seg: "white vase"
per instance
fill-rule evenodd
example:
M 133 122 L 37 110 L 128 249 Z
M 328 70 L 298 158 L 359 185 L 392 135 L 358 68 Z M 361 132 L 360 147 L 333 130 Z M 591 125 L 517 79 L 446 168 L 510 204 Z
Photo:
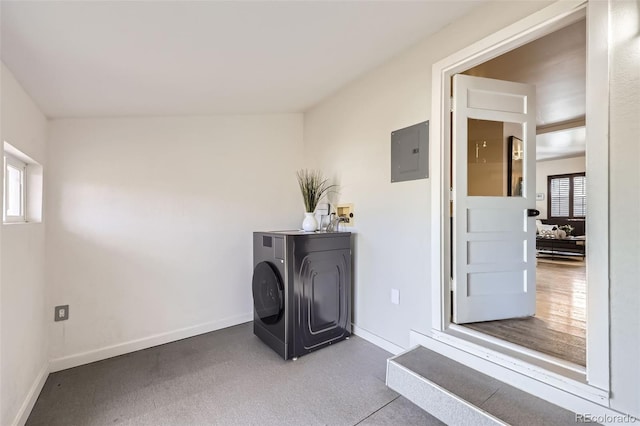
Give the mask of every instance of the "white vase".
M 310 212 L 306 212 L 305 217 L 302 223 L 302 229 L 307 232 L 312 232 L 317 230 L 318 224 L 316 219 L 314 213 Z

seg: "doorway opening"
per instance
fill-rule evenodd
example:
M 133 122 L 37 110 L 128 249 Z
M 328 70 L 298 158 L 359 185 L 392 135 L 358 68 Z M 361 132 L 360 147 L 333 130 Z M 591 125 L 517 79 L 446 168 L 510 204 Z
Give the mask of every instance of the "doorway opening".
M 430 330 L 426 334 L 412 329 L 410 342 L 443 351 L 470 365 L 496 366 L 494 373 L 505 377 L 522 378 L 532 385 L 542 383 L 538 396 L 553 389 L 594 402 L 605 403 L 609 400 L 610 379 L 609 250 L 609 87 L 607 83 L 609 76 L 609 12 L 607 3 L 584 1 L 580 3 L 557 2 L 433 64 L 430 129 L 431 187 L 431 303 Z M 452 202 L 456 194 L 452 191 L 451 150 L 450 140 L 453 130 L 452 113 L 455 107 L 452 95 L 451 77 L 583 19 L 586 15 L 587 21 L 586 111 L 585 128 L 589 136 L 586 142 L 589 154 L 586 159 L 589 225 L 587 229 L 586 258 L 594 261 L 589 262 L 588 294 L 586 316 L 587 329 L 586 348 L 588 362 L 585 368 L 551 357 L 538 356 L 525 348 L 452 323 L 452 267 L 449 255 L 455 248 L 449 236 L 454 223 L 451 218 Z M 535 237 L 530 251 L 536 251 Z M 535 193 L 534 187 L 528 193 Z
M 585 126 L 586 104 L 586 17 L 578 21 L 460 73 L 466 75 L 534 85 L 536 89 L 535 195 L 535 208 L 541 213 L 536 222 L 535 315 L 464 323 L 464 331 L 480 333 L 531 350 L 545 358 L 561 360 L 564 365 L 583 372 L 586 367 L 587 269 L 586 246 L 587 213 L 586 208 L 586 141 Z M 468 125 L 468 195 L 486 195 L 514 197 L 523 196 L 523 172 L 524 159 L 522 131 L 512 126 L 498 126 L 499 136 L 487 142 L 490 122 L 475 120 Z

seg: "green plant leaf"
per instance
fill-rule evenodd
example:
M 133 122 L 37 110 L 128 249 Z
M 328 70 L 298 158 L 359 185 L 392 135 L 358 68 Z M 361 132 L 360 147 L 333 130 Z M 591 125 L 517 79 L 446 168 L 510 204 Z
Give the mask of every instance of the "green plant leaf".
M 301 169 L 297 171 L 297 178 L 305 206 L 306 212 L 314 212 L 320 200 L 334 188 L 337 188 L 337 185 L 329 185 L 327 179 L 325 179 L 320 171 L 316 170 Z

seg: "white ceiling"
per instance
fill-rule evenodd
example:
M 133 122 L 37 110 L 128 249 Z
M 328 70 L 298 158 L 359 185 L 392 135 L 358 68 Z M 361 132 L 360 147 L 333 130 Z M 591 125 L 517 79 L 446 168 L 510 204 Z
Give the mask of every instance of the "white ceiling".
M 303 111 L 365 72 L 380 64 L 471 10 L 479 1 L 445 1 L 416 2 L 324 1 L 249 2 L 245 1 L 149 1 L 145 2 L 107 1 L 1 1 L 1 58 L 48 117 L 64 117 L 294 112 Z
M 584 126 L 581 126 L 537 135 L 536 140 L 536 160 L 540 161 L 547 160 L 573 157 L 580 156 L 584 156 L 586 152 L 586 130 Z

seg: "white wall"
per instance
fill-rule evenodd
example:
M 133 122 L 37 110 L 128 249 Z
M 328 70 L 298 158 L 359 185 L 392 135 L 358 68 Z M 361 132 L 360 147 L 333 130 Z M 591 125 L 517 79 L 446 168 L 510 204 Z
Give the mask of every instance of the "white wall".
M 640 1 L 610 1 L 612 33 L 610 63 L 610 256 L 610 268 L 611 364 L 612 407 L 640 418 L 640 313 L 638 308 L 640 301 L 640 251 L 637 246 L 640 239 L 640 45 Z
M 0 358 L 0 405 L 1 409 L 0 424 L 11 425 L 23 411 L 28 412 L 29 394 L 38 391 L 38 387 L 48 368 L 48 342 L 47 323 L 50 318 L 45 308 L 46 298 L 44 269 L 45 243 L 44 223 L 1 225 L 1 238 L 0 306 L 1 315 Z M 46 174 L 45 154 L 46 118 L 16 80 L 9 70 L 2 63 L 1 68 L 1 138 L 43 165 Z
M 1 319 L 2 424 L 10 424 L 41 369 L 46 367 L 47 334 L 43 332 L 52 305 L 70 303 L 71 320 L 50 325 L 52 358 L 88 359 L 77 355 L 203 323 L 199 330 L 250 317 L 251 230 L 299 226 L 302 210 L 293 172 L 302 160 L 302 118 L 298 115 L 264 116 L 61 120 L 52 122 L 46 167 L 47 275 L 52 297 L 45 306 L 42 267 L 43 224 L 2 228 Z M 429 246 L 430 180 L 390 184 L 389 132 L 430 118 L 431 66 L 435 61 L 549 4 L 545 2 L 496 2 L 487 5 L 356 81 L 309 111 L 304 118 L 305 159 L 341 182 L 340 202 L 354 202 L 358 229 L 355 265 L 355 322 L 360 328 L 406 348 L 410 328 L 426 333 L 430 315 Z M 617 34 L 612 57 L 611 110 L 611 341 L 612 408 L 640 416 L 640 350 L 639 277 L 640 199 L 638 104 L 638 1 L 612 2 L 613 29 L 630 28 L 629 32 Z M 44 159 L 44 117 L 2 66 L 2 137 L 42 163 Z M 400 306 L 389 303 L 390 288 L 401 289 Z M 18 278 L 17 269 L 28 264 L 32 269 Z
M 47 274 L 52 296 L 51 304 L 70 304 L 70 320 L 51 325 L 52 368 L 57 369 L 154 344 L 251 320 L 252 231 L 298 227 L 304 215 L 295 174 L 302 159 L 302 114 L 278 115 L 54 120 L 50 122 L 48 172 Z
M 585 172 L 586 166 L 585 156 L 554 160 L 540 161 L 536 162 L 536 193 L 544 193 L 544 200 L 536 202 L 536 209 L 540 211 L 540 219 L 547 219 L 548 187 L 548 176 L 553 175 Z
M 410 328 L 428 334 L 431 301 L 428 271 L 429 248 L 430 180 L 389 184 L 390 131 L 430 118 L 431 69 L 432 63 L 549 3 L 499 2 L 482 6 L 473 14 L 457 22 L 376 70 L 370 72 L 313 108 L 305 116 L 305 154 L 318 166 L 339 178 L 342 186 L 340 201 L 354 203 L 358 224 L 357 249 L 355 253 L 355 321 L 358 326 L 397 345 L 407 347 Z M 636 1 L 612 2 L 614 38 L 611 77 L 611 242 L 611 403 L 613 408 L 636 416 L 640 416 L 640 318 L 638 303 L 640 299 L 640 257 L 637 247 L 640 236 L 640 185 L 639 106 L 640 52 L 638 8 L 640 3 Z M 396 306 L 389 303 L 390 288 L 400 288 L 401 304 Z
M 357 227 L 355 259 L 354 323 L 361 328 L 401 347 L 409 346 L 409 329 L 427 332 L 429 328 L 430 306 L 429 260 L 430 256 L 430 179 L 390 184 L 390 131 L 430 119 L 432 65 L 444 57 L 549 4 L 545 2 L 497 2 L 484 5 L 470 15 L 452 24 L 381 67 L 369 73 L 305 113 L 305 151 L 307 159 L 330 176 L 335 176 L 341 185 L 340 201 L 354 203 Z M 400 289 L 400 305 L 390 304 L 390 292 L 392 288 Z

